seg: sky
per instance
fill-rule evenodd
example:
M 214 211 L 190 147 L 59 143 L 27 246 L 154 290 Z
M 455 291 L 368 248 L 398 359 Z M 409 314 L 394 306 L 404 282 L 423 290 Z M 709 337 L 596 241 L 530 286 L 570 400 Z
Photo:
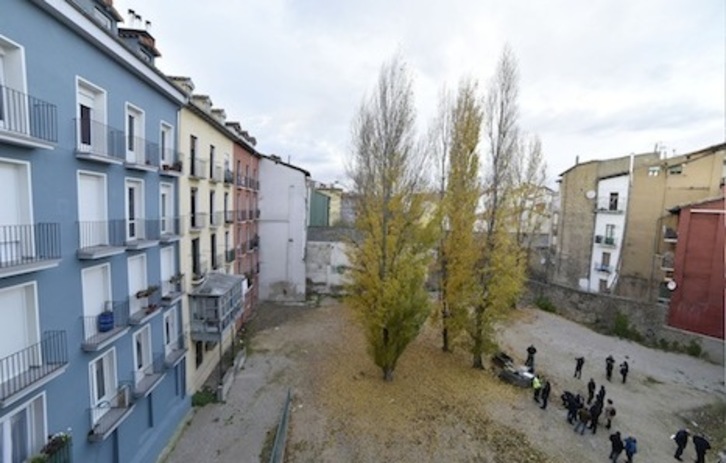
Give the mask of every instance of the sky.
M 580 162 L 652 151 L 657 143 L 671 155 L 687 153 L 725 141 L 726 12 L 723 0 L 545 0 L 522 2 L 480 0 L 114 0 L 114 5 L 125 19 L 129 7 L 151 24 L 150 30 L 162 55 L 155 65 L 165 73 L 192 77 L 196 93 L 209 95 L 216 107 L 225 109 L 229 121 L 237 121 L 256 138 L 258 151 L 276 155 L 310 172 L 313 179 L 326 183 L 348 183 L 344 168 L 351 149 L 351 122 L 365 96 L 372 93 L 381 65 L 399 53 L 411 70 L 419 131 L 424 134 L 433 119 L 442 88 L 455 89 L 462 78 L 477 79 L 483 92 L 487 88 L 505 44 L 510 46 L 516 57 L 520 76 L 519 89 L 520 129 L 541 139 L 550 184 L 579 157 Z

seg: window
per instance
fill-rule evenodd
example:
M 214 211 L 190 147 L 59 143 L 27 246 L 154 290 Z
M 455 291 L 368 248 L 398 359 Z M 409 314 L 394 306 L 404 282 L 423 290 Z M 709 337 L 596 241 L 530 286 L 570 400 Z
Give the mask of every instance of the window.
M 173 154 L 173 130 L 172 126 L 162 121 L 160 131 L 160 160 L 162 166 L 170 166 L 174 164 L 175 160 Z
M 143 182 L 139 180 L 134 180 L 126 179 L 126 236 L 127 240 L 136 240 L 145 238 L 144 216 L 144 201 Z
M 0 268 L 4 264 L 11 265 L 27 263 L 26 258 L 32 258 L 35 254 L 35 246 L 33 228 L 27 224 L 32 224 L 33 220 L 30 184 L 30 164 L 23 162 L 16 162 L 9 159 L 0 159 L 0 195 L 3 199 L 0 209 Z
M 661 170 L 659 166 L 653 166 L 648 168 L 648 176 L 654 177 L 659 175 L 660 171 Z
M 46 420 L 45 401 L 45 395 L 41 394 L 25 404 L 0 418 L 0 461 L 6 462 L 19 463 L 30 461 L 32 455 L 39 452 L 45 442 L 46 432 L 45 424 Z
M 144 136 L 144 115 L 143 111 L 127 103 L 126 108 L 126 161 L 135 164 L 146 164 L 145 155 Z
M 197 202 L 198 198 L 198 190 L 195 188 L 191 188 L 190 193 L 190 202 L 191 224 L 191 228 L 199 228 L 202 226 L 200 218 L 197 213 L 198 206 Z
M 199 368 L 203 362 L 204 356 L 204 349 L 203 342 L 199 341 L 195 341 L 195 368 Z
M 611 211 L 617 211 L 618 209 L 618 204 L 619 194 L 616 192 L 614 192 L 609 194 L 609 205 L 608 209 Z
M 101 417 L 111 410 L 111 406 L 104 406 L 113 400 L 117 390 L 116 379 L 116 353 L 114 348 L 111 349 L 89 364 L 89 372 L 91 395 L 91 406 L 95 411 L 91 414 L 94 426 Z
M 176 287 L 176 284 L 169 280 L 176 274 L 175 249 L 176 248 L 169 246 L 162 248 L 160 252 L 160 264 L 162 288 L 162 295 L 167 295 L 175 291 Z
M 83 298 L 84 332 L 85 340 L 99 333 L 96 321 L 96 317 L 105 310 L 110 307 L 112 299 L 111 284 L 111 268 L 109 263 L 86 268 L 82 270 L 82 292 Z
M 190 174 L 194 176 L 199 176 L 200 174 L 199 170 L 199 166 L 197 166 L 196 158 L 197 144 L 197 137 L 193 135 L 190 135 Z
M 16 132 L 27 134 L 29 130 L 27 100 L 20 95 L 27 93 L 24 63 L 24 48 L 0 35 L 0 129 L 5 129 Z
M 175 308 L 164 314 L 164 337 L 165 355 L 168 356 L 175 350 L 176 350 L 179 334 L 177 327 L 177 312 Z
M 109 244 L 109 239 L 107 215 L 106 188 L 106 178 L 104 175 L 87 172 L 78 172 L 78 206 L 80 233 L 80 248 L 100 246 Z
M 670 166 L 668 169 L 668 174 L 671 175 L 678 175 L 682 174 L 683 169 L 683 165 L 679 163 L 679 165 Z
M 216 178 L 214 174 L 215 162 L 215 147 L 214 145 L 210 145 L 210 167 L 209 178 L 211 179 Z
M 602 267 L 606 268 L 610 267 L 611 252 L 603 252 L 602 254 L 602 258 L 601 263 Z
M 106 92 L 99 87 L 91 83 L 80 78 L 77 78 L 76 87 L 77 85 L 77 134 L 77 145 L 76 149 L 80 152 L 89 153 L 105 156 L 109 156 L 110 154 L 107 144 L 106 111 Z
M 192 271 L 196 277 L 201 277 L 202 275 L 201 263 L 200 248 L 199 238 L 192 239 Z
M 100 25 L 106 29 L 111 30 L 112 24 L 110 18 L 98 8 L 94 8 L 93 14 L 94 18 Z
M 614 238 L 615 230 L 615 225 L 609 224 L 607 224 L 606 227 L 606 232 L 605 234 L 606 238 Z
M 175 234 L 176 230 L 175 229 L 173 220 L 174 210 L 174 206 L 173 185 L 166 183 L 160 183 L 160 216 L 161 220 L 160 231 L 162 235 Z
M 0 290 L 0 306 L 3 312 L 2 322 L 0 327 L 0 358 L 6 358 L 38 343 L 40 338 L 35 287 L 34 283 L 6 288 Z M 21 375 L 31 369 L 42 365 L 42 354 L 34 349 L 26 355 L 20 355 L 11 362 L 4 362 L 2 372 L 4 379 L 13 381 L 9 385 L 18 386 L 27 382 Z
M 219 265 L 219 262 L 217 262 L 217 253 L 216 238 L 216 234 L 212 233 L 210 237 L 211 255 L 212 263 L 212 267 L 216 269 Z
M 143 309 L 148 303 L 148 298 L 139 298 L 135 295 L 140 291 L 148 289 L 147 276 L 146 257 L 144 253 L 127 258 L 127 262 L 129 298 L 129 314 L 132 316 Z
M 148 324 L 135 333 L 133 337 L 134 349 L 134 372 L 135 382 L 137 385 L 146 376 L 151 374 L 150 367 L 152 365 L 151 344 L 150 328 Z
M 607 279 L 600 279 L 599 282 L 599 286 L 598 291 L 602 293 L 607 293 L 608 291 Z

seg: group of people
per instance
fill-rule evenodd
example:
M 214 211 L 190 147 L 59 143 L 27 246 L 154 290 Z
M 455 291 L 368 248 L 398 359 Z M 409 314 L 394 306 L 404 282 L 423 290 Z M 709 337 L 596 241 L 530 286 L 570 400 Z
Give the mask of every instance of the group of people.
M 567 420 L 569 424 L 574 425 L 574 432 L 584 434 L 585 430 L 591 430 L 592 434 L 596 434 L 600 418 L 604 415 L 606 429 L 611 429 L 613 421 L 617 413 L 612 399 L 606 399 L 606 390 L 604 385 L 600 385 L 600 389 L 596 393 L 597 385 L 592 377 L 587 384 L 587 399 L 581 395 L 566 391 L 561 396 L 563 405 L 567 410 Z M 620 455 L 624 452 L 628 463 L 632 463 L 634 456 L 637 452 L 637 439 L 633 436 L 622 437 L 620 431 L 616 431 L 609 436 L 611 447 L 609 458 L 610 462 L 617 462 Z M 546 409 L 551 390 L 551 383 L 545 378 L 535 374 L 532 383 L 535 401 L 540 404 L 540 408 Z M 696 463 L 704 463 L 705 454 L 710 448 L 710 444 L 703 434 L 699 433 L 692 438 L 697 457 Z M 671 437 L 678 446 L 674 458 L 682 462 L 681 456 L 688 442 L 688 438 L 691 434 L 688 429 L 681 429 Z M 612 382 L 612 375 L 616 360 L 609 354 L 605 361 L 605 371 L 607 380 Z M 534 375 L 534 356 L 537 349 L 531 344 L 527 349 L 527 359 L 525 364 Z M 622 383 L 626 383 L 630 368 L 627 360 L 623 360 L 619 367 Z M 581 379 L 585 358 L 581 356 L 576 358 L 574 377 Z

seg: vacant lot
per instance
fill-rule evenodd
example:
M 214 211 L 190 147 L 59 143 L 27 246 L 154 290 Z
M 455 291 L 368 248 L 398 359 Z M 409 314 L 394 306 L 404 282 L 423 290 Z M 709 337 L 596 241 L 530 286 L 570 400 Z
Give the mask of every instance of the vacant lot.
M 562 390 L 584 391 L 587 379 L 604 382 L 604 358 L 610 353 L 619 362 L 627 356 L 632 369 L 627 383 L 606 382 L 607 396 L 615 401 L 618 412 L 614 427 L 639 439 L 638 462 L 671 461 L 673 449 L 669 436 L 689 417 L 698 420 L 689 427 L 701 427 L 712 436 L 723 432 L 723 407 L 708 416 L 691 411 L 724 400 L 723 368 L 690 357 L 650 350 L 629 342 L 606 337 L 551 314 L 533 310 L 518 310 L 511 321 L 500 330 L 500 346 L 522 361 L 526 347 L 533 343 L 538 349 L 536 363 L 538 370 L 548 375 L 554 385 L 550 408 L 539 410 L 529 392 L 499 382 L 491 372 L 470 369 L 470 357 L 463 352 L 442 354 L 437 331 L 429 326 L 400 359 L 393 383 L 382 382 L 380 372 L 366 356 L 364 341 L 347 308 L 330 301 L 317 308 L 263 306 L 252 326 L 251 352 L 246 368 L 238 377 L 227 404 L 210 405 L 198 412 L 172 454 L 169 461 L 256 461 L 263 449 L 265 433 L 274 427 L 287 387 L 293 388 L 293 408 L 286 460 L 290 462 L 537 462 L 602 462 L 608 456 L 607 433 L 603 427 L 596 435 L 577 436 L 567 424 L 558 397 Z M 572 378 L 575 356 L 587 357 L 582 381 Z M 693 449 L 690 445 L 685 456 L 691 458 Z

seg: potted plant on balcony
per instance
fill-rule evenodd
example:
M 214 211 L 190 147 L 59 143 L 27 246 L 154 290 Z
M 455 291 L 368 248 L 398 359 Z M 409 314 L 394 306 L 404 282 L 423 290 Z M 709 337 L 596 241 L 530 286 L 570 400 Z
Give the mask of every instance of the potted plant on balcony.
M 179 273 L 174 275 L 170 278 L 169 282 L 173 284 L 180 283 L 182 280 L 184 276 L 184 273 Z
M 39 454 L 33 456 L 30 460 L 31 463 L 58 462 L 65 462 L 70 461 L 70 451 L 71 437 L 70 432 L 59 432 L 48 437 L 48 441 L 42 448 Z
M 135 296 L 139 299 L 149 297 L 155 293 L 159 288 L 160 287 L 156 286 L 153 285 L 143 290 L 139 290 L 136 294 Z
M 98 330 L 100 332 L 107 332 L 112 330 L 114 326 L 114 314 L 112 310 L 112 305 L 109 300 L 105 305 L 103 312 L 100 313 L 97 318 Z
M 148 305 L 147 305 L 144 310 L 147 315 L 152 313 L 156 310 L 157 310 L 159 306 L 156 304 L 152 303 Z

